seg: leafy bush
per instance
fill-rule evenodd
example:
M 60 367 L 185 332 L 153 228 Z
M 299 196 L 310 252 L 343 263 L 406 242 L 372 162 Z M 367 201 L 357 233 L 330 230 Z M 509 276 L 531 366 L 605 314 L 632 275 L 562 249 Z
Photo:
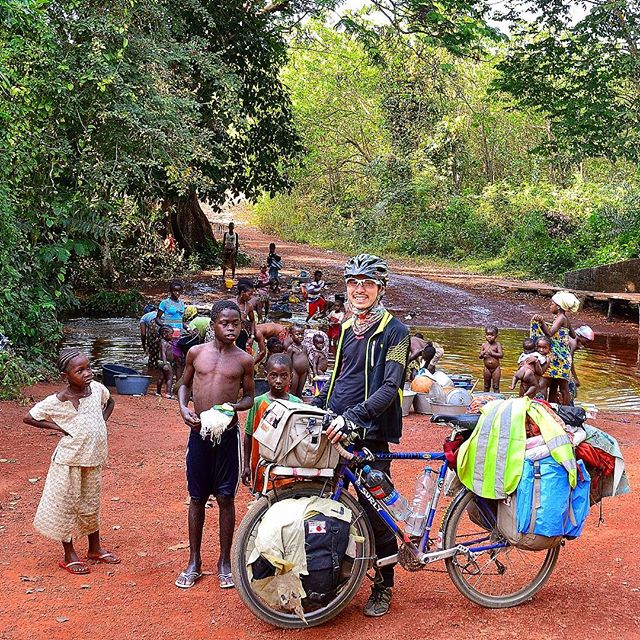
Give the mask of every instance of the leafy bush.
M 144 301 L 143 297 L 138 290 L 132 289 L 124 292 L 107 290 L 100 291 L 89 296 L 81 301 L 81 311 L 83 315 L 94 316 L 133 316 L 137 315 Z

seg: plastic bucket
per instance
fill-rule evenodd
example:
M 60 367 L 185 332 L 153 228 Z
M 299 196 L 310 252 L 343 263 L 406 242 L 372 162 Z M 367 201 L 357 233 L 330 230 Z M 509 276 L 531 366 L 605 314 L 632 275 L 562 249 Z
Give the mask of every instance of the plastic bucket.
M 413 404 L 414 409 L 416 413 L 425 414 L 429 415 L 433 413 L 432 403 L 429 397 L 429 394 L 423 393 L 417 393 L 414 399 Z
M 152 376 L 141 375 L 136 373 L 131 375 L 123 374 L 115 374 L 115 384 L 118 394 L 123 395 L 145 395 L 152 379 Z
M 402 409 L 402 416 L 404 417 L 408 416 L 413 405 L 416 394 L 416 392 L 409 390 L 403 390 Z
M 114 376 L 118 374 L 138 374 L 138 371 L 129 367 L 115 364 L 106 364 L 102 365 L 103 381 L 104 386 L 116 386 L 116 382 Z

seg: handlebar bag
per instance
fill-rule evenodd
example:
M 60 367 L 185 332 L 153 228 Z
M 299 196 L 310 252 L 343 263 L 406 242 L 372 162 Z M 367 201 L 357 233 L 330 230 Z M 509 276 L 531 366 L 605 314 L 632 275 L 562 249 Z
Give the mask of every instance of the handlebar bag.
M 283 400 L 278 400 L 273 402 L 265 412 L 253 436 L 259 442 L 259 454 L 265 461 L 288 467 L 315 468 L 333 468 L 339 463 L 339 454 L 322 431 L 322 425 L 326 412 L 319 408 Z

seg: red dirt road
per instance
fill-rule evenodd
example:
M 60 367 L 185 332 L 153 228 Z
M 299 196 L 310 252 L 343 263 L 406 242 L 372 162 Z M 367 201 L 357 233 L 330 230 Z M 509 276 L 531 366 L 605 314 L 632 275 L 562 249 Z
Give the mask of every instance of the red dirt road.
M 220 591 L 215 576 L 207 574 L 193 590 L 179 591 L 172 583 L 188 558 L 184 458 L 187 431 L 179 416 L 175 400 L 115 396 L 116 407 L 109 424 L 110 458 L 104 473 L 102 529 L 106 548 L 116 551 L 123 560 L 119 566 L 96 565 L 89 576 L 72 576 L 56 567 L 61 555 L 58 545 L 39 536 L 31 525 L 57 437 L 21 424 L 25 408 L 14 402 L 0 402 L 0 535 L 0 638 L 4 640 L 76 638 L 225 639 L 293 637 L 293 633 L 270 628 L 252 616 L 241 603 L 235 590 Z M 351 637 L 392 640 L 412 638 L 596 638 L 600 640 L 640 638 L 640 557 L 634 547 L 640 531 L 640 500 L 637 493 L 604 502 L 605 523 L 597 528 L 597 511 L 592 511 L 581 540 L 567 544 L 548 584 L 531 602 L 514 609 L 489 611 L 469 603 L 454 589 L 446 574 L 423 571 L 411 574 L 399 569 L 392 609 L 386 617 L 371 621 L 360 614 L 369 591 L 365 586 L 341 616 L 326 626 L 303 632 L 309 640 Z M 635 415 L 609 414 L 595 423 L 617 437 L 624 451 L 632 489 L 640 484 L 640 426 Z M 431 427 L 423 416 L 412 416 L 406 421 L 402 449 L 439 449 L 445 433 L 441 427 Z M 203 552 L 206 571 L 214 571 L 218 552 L 216 508 L 209 511 Z M 395 463 L 394 473 L 401 491 L 410 493 L 417 470 L 415 463 Z M 39 385 L 29 391 L 37 400 L 60 388 L 56 385 Z M 242 487 L 236 502 L 239 523 L 250 495 Z M 84 553 L 86 540 L 77 545 Z

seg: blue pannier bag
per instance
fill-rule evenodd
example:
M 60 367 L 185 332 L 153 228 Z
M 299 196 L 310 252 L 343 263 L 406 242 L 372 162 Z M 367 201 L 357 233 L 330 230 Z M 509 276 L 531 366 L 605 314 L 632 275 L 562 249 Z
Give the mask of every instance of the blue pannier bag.
M 590 478 L 582 461 L 577 460 L 578 480 L 575 489 L 570 488 L 568 475 L 563 466 L 550 456 L 534 461 L 525 459 L 522 476 L 516 491 L 516 521 L 518 533 L 533 534 L 550 537 L 559 536 L 575 538 L 580 536 L 589 511 Z

